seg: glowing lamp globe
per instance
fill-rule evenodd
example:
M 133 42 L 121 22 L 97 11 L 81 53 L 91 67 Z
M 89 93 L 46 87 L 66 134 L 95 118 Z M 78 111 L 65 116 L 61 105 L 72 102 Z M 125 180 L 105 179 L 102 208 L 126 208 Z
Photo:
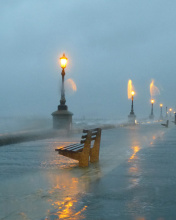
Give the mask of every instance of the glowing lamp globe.
M 64 53 L 63 54 L 63 55 L 60 59 L 61 68 L 64 68 L 62 69 L 66 68 L 67 62 L 68 59 L 66 57 Z
M 154 99 L 151 99 L 151 100 L 152 105 L 155 101 Z
M 170 108 L 169 110 L 171 113 L 172 109 L 172 108 Z
M 131 95 L 134 96 L 135 94 L 135 92 L 133 91 L 131 91 Z
M 160 107 L 163 107 L 163 104 L 160 104 Z

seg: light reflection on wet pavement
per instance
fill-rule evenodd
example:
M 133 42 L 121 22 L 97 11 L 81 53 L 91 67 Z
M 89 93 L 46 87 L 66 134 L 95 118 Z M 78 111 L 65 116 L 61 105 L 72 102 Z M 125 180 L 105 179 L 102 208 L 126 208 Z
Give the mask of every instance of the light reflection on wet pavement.
M 151 137 L 153 140 L 151 149 L 151 144 L 144 146 L 142 141 L 138 138 L 139 142 L 137 144 L 137 136 L 133 138 L 134 142 L 132 140 L 131 144 L 132 154 L 127 161 L 114 169 L 103 178 L 96 182 L 90 184 L 89 193 L 83 200 L 87 207 L 85 214 L 85 219 L 115 219 L 154 220 L 161 220 L 176 219 L 175 204 L 176 206 L 176 175 L 175 171 L 176 164 L 175 160 L 176 154 L 176 140 L 175 135 L 176 129 L 175 127 L 165 133 L 161 131 L 160 135 Z
M 174 209 L 176 202 L 175 188 L 176 176 L 174 173 L 176 151 L 175 150 L 176 140 L 174 136 L 176 131 L 175 128 L 164 130 L 156 125 L 149 125 L 145 126 L 139 126 L 106 130 L 102 132 L 102 138 L 100 150 L 100 162 L 83 169 L 78 167 L 78 162 L 57 154 L 54 149 L 58 147 L 68 145 L 75 142 L 80 139 L 80 134 L 61 140 L 57 139 L 32 142 L 5 147 L 0 149 L 0 186 L 0 199 L 0 210 L 4 210 L 0 214 L 0 219 L 14 220 L 29 219 L 55 220 L 58 219 L 126 219 L 144 220 L 157 219 L 176 219 L 176 215 Z

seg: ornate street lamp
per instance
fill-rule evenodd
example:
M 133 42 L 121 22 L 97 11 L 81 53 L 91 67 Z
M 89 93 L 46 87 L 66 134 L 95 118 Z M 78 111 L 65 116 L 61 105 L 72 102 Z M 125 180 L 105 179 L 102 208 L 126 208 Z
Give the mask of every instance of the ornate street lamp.
M 60 62 L 62 70 L 61 74 L 62 76 L 62 81 L 61 94 L 60 105 L 58 106 L 58 110 L 66 110 L 69 108 L 64 104 L 66 103 L 65 94 L 64 83 L 65 69 L 67 64 L 67 60 L 68 60 L 64 53 L 63 52 L 63 56 L 60 58 Z
M 134 113 L 133 103 L 135 92 L 136 91 L 131 91 L 131 98 L 132 102 L 131 107 L 131 111 L 129 115 L 128 114 L 128 119 L 129 123 L 135 124 L 136 115 Z
M 163 104 L 160 104 L 160 120 L 163 120 L 162 110 Z
M 154 99 L 151 99 L 151 113 L 149 117 L 150 119 L 154 119 L 153 109 L 153 105 L 155 101 Z
M 172 108 L 169 109 L 170 113 L 170 118 L 171 116 Z
M 166 114 L 165 118 L 167 119 L 168 117 L 167 106 L 166 107 Z
M 132 104 L 131 107 L 131 113 L 129 114 L 134 114 L 133 106 L 133 102 L 135 93 L 133 90 L 131 93 Z
M 56 129 L 65 129 L 70 130 L 72 126 L 72 117 L 73 113 L 69 111 L 67 105 L 65 105 L 66 101 L 65 96 L 64 81 L 65 73 L 65 69 L 67 65 L 67 62 L 68 60 L 64 53 L 63 55 L 60 59 L 60 65 L 62 69 L 61 76 L 62 74 L 62 79 L 61 94 L 60 105 L 58 105 L 58 110 L 52 113 L 53 119 L 53 128 Z
M 64 52 L 63 55 L 60 59 L 61 68 L 64 70 L 66 67 L 68 58 L 64 55 L 66 54 Z

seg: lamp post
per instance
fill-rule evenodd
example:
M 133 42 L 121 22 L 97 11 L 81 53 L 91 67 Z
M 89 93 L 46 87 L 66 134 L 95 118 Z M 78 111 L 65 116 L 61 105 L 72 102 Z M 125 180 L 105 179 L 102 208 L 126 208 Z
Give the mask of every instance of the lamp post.
M 62 79 L 61 94 L 60 105 L 58 105 L 58 110 L 52 113 L 53 119 L 53 128 L 56 129 L 65 129 L 70 130 L 72 125 L 72 117 L 73 113 L 69 111 L 67 105 L 65 105 L 66 101 L 65 96 L 64 81 L 65 73 L 65 69 L 67 65 L 67 62 L 68 60 L 64 53 L 63 55 L 60 59 L 60 64 L 62 69 L 61 76 L 62 74 Z
M 168 117 L 167 106 L 166 107 L 166 114 L 165 118 L 167 119 Z
M 132 101 L 131 110 L 131 114 L 134 114 L 133 106 L 133 102 L 135 93 L 133 90 L 131 93 L 132 99 L 131 97 Z
M 67 64 L 67 60 L 68 60 L 65 55 L 64 53 L 63 55 L 60 59 L 60 62 L 62 70 L 61 74 L 62 76 L 62 81 L 61 94 L 60 105 L 58 106 L 58 110 L 66 110 L 69 108 L 64 104 L 66 103 L 65 94 L 64 83 L 65 69 Z
M 170 118 L 171 116 L 172 108 L 169 109 L 170 113 Z
M 153 109 L 153 105 L 155 101 L 154 99 L 151 99 L 151 113 L 149 117 L 150 119 L 154 119 Z
M 162 110 L 163 104 L 160 104 L 160 120 L 163 120 Z
M 131 98 L 132 102 L 131 107 L 131 111 L 129 115 L 128 114 L 128 119 L 129 123 L 134 124 L 135 124 L 136 115 L 134 113 L 133 103 L 135 92 L 136 91 L 131 91 Z

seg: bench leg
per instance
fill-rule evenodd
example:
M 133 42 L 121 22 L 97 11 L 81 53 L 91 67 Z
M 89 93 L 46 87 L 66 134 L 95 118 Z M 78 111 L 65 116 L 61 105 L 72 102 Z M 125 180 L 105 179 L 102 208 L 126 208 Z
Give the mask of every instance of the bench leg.
M 97 137 L 94 143 L 94 145 L 92 149 L 91 147 L 90 154 L 90 162 L 93 163 L 94 162 L 98 162 L 99 160 L 99 153 L 100 145 L 101 135 L 101 131 L 99 131 L 97 135 Z
M 91 146 L 91 133 L 89 130 L 88 134 L 87 139 L 84 145 L 83 151 L 78 155 L 80 155 L 79 160 L 79 166 L 82 167 L 87 167 L 89 164 L 90 146 Z
M 96 146 L 96 145 L 91 149 L 90 154 L 90 161 L 91 163 L 96 162 L 100 161 L 99 160 L 99 145 Z
M 83 152 L 80 156 L 79 163 L 79 167 L 87 167 L 89 164 L 89 154 L 84 154 Z

